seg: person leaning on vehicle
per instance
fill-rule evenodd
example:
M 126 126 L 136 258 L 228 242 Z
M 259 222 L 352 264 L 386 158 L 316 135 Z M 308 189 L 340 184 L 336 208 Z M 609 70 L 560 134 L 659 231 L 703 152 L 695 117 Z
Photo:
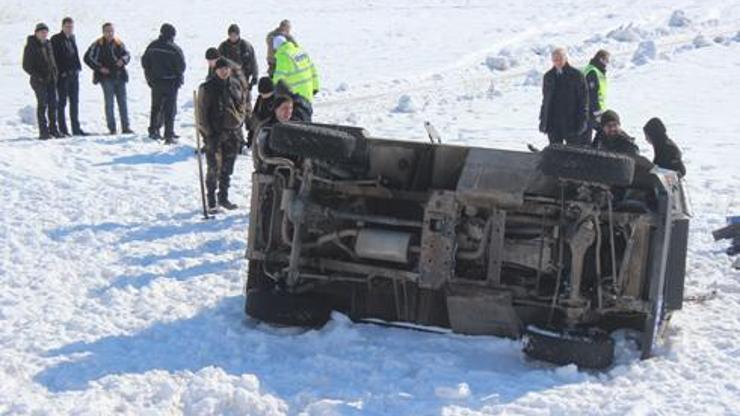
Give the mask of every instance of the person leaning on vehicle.
M 266 38 L 267 50 L 268 76 L 272 77 L 275 70 L 275 51 L 273 44 L 275 37 L 279 36 L 283 36 L 289 41 L 297 45 L 299 45 L 291 34 L 291 21 L 285 19 L 280 22 L 279 26 L 270 32 L 268 34 Z
M 314 96 L 319 90 L 319 77 L 316 69 L 308 54 L 300 47 L 283 36 L 279 35 L 274 38 L 273 45 L 275 52 L 276 67 L 272 77 L 273 83 L 277 86 L 280 81 L 284 82 L 291 93 L 301 96 L 305 101 L 307 109 L 309 122 L 313 112 L 312 103 Z
M 600 126 L 601 128 L 594 141 L 594 147 L 602 150 L 634 156 L 639 155 L 639 148 L 635 143 L 635 139 L 623 131 L 621 127 L 621 121 L 619 116 L 614 110 L 606 110 L 601 116 Z
M 24 70 L 30 77 L 30 84 L 36 96 L 37 106 L 36 114 L 39 131 L 39 139 L 44 140 L 54 137 L 62 137 L 57 128 L 56 113 L 57 98 L 56 94 L 57 68 L 51 44 L 47 39 L 48 35 L 48 25 L 39 22 L 36 26 L 33 35 L 28 36 L 23 55 L 22 65 Z
M 226 58 L 221 57 L 214 64 L 215 76 L 211 77 L 199 87 L 198 102 L 198 127 L 205 140 L 206 148 L 207 173 L 206 177 L 207 199 L 208 208 L 213 211 L 216 207 L 216 203 L 228 210 L 236 209 L 237 205 L 229 201 L 228 192 L 236 158 L 243 140 L 242 125 L 245 119 L 244 98 L 241 83 L 231 75 L 231 66 Z
M 247 140 L 247 146 L 251 148 L 254 137 L 260 126 L 273 116 L 273 106 L 275 99 L 274 85 L 269 77 L 261 77 L 258 83 L 258 92 L 259 94 L 255 102 L 253 110 L 252 110 L 250 123 L 251 123 L 250 131 Z
M 676 144 L 667 136 L 665 124 L 658 118 L 656 117 L 649 120 L 643 128 L 646 141 L 652 145 L 654 150 L 654 158 L 653 163 L 659 167 L 676 171 L 679 177 L 684 177 L 686 173 L 686 169 L 682 159 L 682 153 Z
M 584 134 L 583 142 L 590 143 L 592 139 L 594 131 L 598 133 L 600 117 L 603 112 L 607 109 L 606 101 L 608 89 L 608 82 L 606 77 L 607 67 L 610 61 L 610 55 L 608 51 L 602 49 L 598 51 L 583 70 L 586 81 L 589 109 L 589 119 L 588 126 Z
M 162 122 L 164 123 L 164 144 L 171 144 L 175 142 L 174 122 L 177 106 L 177 96 L 179 88 L 183 84 L 186 65 L 182 50 L 174 42 L 177 30 L 170 24 L 166 23 L 161 26 L 159 38 L 149 44 L 141 60 L 147 82 L 151 89 L 151 98 L 150 121 L 148 131 L 150 139 L 157 140 L 161 139 L 160 130 Z
M 122 133 L 127 134 L 134 133 L 130 128 L 127 107 L 126 83 L 128 82 L 128 75 L 126 67 L 130 60 L 130 55 L 122 41 L 115 34 L 113 23 L 107 22 L 102 25 L 103 36 L 93 42 L 86 52 L 83 61 L 94 71 L 93 84 L 100 84 L 104 93 L 106 123 L 110 134 L 116 134 L 116 123 L 114 111 L 114 97 L 117 102 L 121 121 Z
M 51 37 L 51 41 L 59 73 L 59 78 L 57 82 L 58 104 L 57 120 L 60 133 L 69 137 L 70 133 L 67 128 L 65 110 L 68 99 L 70 106 L 70 112 L 71 134 L 77 136 L 86 136 L 80 127 L 79 116 L 79 73 L 82 69 L 74 32 L 74 20 L 70 17 L 65 17 L 62 21 L 62 30 L 58 33 Z
M 550 144 L 582 145 L 586 144 L 583 135 L 587 127 L 588 115 L 588 104 L 585 79 L 582 73 L 568 64 L 567 51 L 563 48 L 556 48 L 551 55 L 553 66 L 543 77 L 543 96 L 540 114 L 539 130 L 543 133 L 547 134 Z

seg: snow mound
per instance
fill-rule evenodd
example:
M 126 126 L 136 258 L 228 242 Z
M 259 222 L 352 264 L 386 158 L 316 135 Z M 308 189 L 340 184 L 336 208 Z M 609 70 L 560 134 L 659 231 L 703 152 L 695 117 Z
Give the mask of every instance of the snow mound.
M 700 48 L 707 47 L 712 45 L 711 41 L 701 34 L 699 34 L 693 39 L 692 43 L 695 48 Z
M 740 42 L 740 32 L 739 30 L 735 36 L 734 36 L 733 40 L 737 42 Z
M 505 71 L 511 67 L 511 63 L 509 58 L 505 56 L 488 56 L 485 61 L 485 65 L 492 71 Z
M 419 110 L 412 98 L 408 95 L 402 95 L 398 100 L 396 107 L 393 110 L 393 112 L 398 113 L 414 113 Z
M 182 395 L 183 409 L 185 414 L 213 415 L 224 414 L 279 415 L 287 414 L 288 406 L 284 401 L 271 395 L 260 392 L 260 383 L 256 376 L 249 374 L 245 374 L 238 377 L 227 374 L 220 368 L 210 367 L 201 370 L 194 374 L 194 378 L 187 386 Z
M 523 81 L 522 85 L 527 86 L 540 86 L 542 82 L 542 73 L 536 69 L 530 69 L 525 75 L 524 81 Z
M 656 58 L 657 54 L 657 48 L 655 42 L 651 40 L 640 42 L 640 43 L 632 58 L 632 62 L 636 65 L 643 65 Z
M 492 99 L 503 95 L 501 91 L 497 89 L 493 81 L 491 81 L 487 90 L 486 95 L 487 99 Z
M 36 119 L 36 111 L 34 107 L 27 105 L 18 110 L 18 115 L 20 119 L 22 124 L 31 126 L 35 126 L 37 122 Z
M 471 392 L 470 388 L 468 384 L 464 382 L 452 387 L 446 386 L 435 387 L 435 395 L 439 398 L 449 400 L 460 400 L 465 399 L 471 396 Z
M 348 90 L 349 89 L 349 85 L 345 82 L 343 82 L 339 84 L 335 90 L 337 92 L 344 92 Z
M 684 11 L 679 9 L 674 11 L 671 16 L 668 23 L 669 26 L 672 27 L 680 28 L 689 26 L 691 24 L 691 20 L 686 16 Z
M 609 32 L 607 35 L 608 38 L 615 40 L 619 42 L 637 42 L 645 38 L 646 34 L 644 31 L 630 23 L 629 25 L 625 26 L 621 26 Z

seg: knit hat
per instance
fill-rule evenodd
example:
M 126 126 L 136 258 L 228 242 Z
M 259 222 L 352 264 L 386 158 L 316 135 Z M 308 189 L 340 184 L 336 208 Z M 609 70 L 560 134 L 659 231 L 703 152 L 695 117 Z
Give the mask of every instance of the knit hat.
M 274 50 L 276 50 L 285 43 L 287 42 L 287 41 L 286 37 L 282 35 L 279 35 L 274 37 L 272 44 Z
M 619 115 L 614 111 L 612 110 L 606 110 L 601 116 L 601 120 L 600 122 L 601 126 L 604 126 L 610 122 L 616 122 L 619 124 L 621 124 Z
M 650 119 L 643 128 L 644 133 L 652 138 L 658 138 L 666 135 L 666 128 L 662 121 L 656 117 Z
M 46 31 L 50 30 L 49 29 L 48 27 L 45 23 L 41 22 L 43 23 L 39 23 L 36 25 L 34 33 L 45 30 Z
M 210 60 L 215 60 L 221 57 L 221 55 L 217 48 L 213 47 L 211 47 L 206 50 L 205 57 L 205 59 Z
M 160 35 L 168 39 L 173 39 L 176 35 L 176 30 L 174 26 L 168 23 L 165 23 L 161 26 L 160 31 Z
M 234 33 L 238 35 L 240 34 L 240 29 L 238 25 L 236 24 L 231 24 L 228 28 L 228 29 L 227 33 L 229 34 Z
M 259 79 L 258 84 L 258 92 L 261 94 L 265 94 L 269 93 L 274 92 L 274 86 L 272 80 L 268 77 L 263 77 Z
M 225 67 L 230 67 L 229 62 L 226 58 L 221 57 L 217 59 L 217 60 L 214 67 L 215 69 L 219 69 Z
M 286 102 L 293 102 L 293 100 L 290 96 L 284 95 L 276 95 L 272 105 L 272 111 L 274 111 L 281 105 Z

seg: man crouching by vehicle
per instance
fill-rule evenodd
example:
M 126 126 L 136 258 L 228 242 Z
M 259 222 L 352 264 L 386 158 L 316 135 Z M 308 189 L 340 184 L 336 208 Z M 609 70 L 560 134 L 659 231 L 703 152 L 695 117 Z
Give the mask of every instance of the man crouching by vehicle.
M 241 129 L 245 118 L 244 97 L 244 92 L 239 81 L 231 75 L 231 69 L 228 61 L 224 58 L 219 58 L 214 65 L 215 75 L 200 85 L 198 97 L 198 126 L 205 140 L 206 148 L 207 173 L 206 178 L 207 198 L 208 210 L 216 211 L 216 203 L 228 210 L 236 209 L 237 205 L 229 201 L 228 194 L 230 179 L 234 169 L 234 164 L 243 138 Z M 218 191 L 218 200 L 216 200 L 216 191 Z

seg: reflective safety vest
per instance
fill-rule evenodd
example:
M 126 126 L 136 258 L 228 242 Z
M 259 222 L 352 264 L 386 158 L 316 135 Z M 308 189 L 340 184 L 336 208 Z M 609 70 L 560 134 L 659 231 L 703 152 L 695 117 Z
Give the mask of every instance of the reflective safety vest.
M 273 76 L 273 81 L 275 85 L 281 80 L 285 83 L 292 92 L 301 96 L 311 102 L 313 99 L 314 91 L 319 91 L 319 81 L 317 72 L 309 56 L 303 49 L 292 42 L 288 41 L 281 45 L 275 52 L 275 70 Z
M 607 90 L 608 88 L 607 79 L 604 73 L 597 67 L 589 63 L 583 70 L 584 77 L 588 75 L 592 71 L 596 73 L 599 85 L 598 86 L 598 92 L 597 90 L 598 98 L 599 110 L 604 112 L 607 108 L 606 106 Z

